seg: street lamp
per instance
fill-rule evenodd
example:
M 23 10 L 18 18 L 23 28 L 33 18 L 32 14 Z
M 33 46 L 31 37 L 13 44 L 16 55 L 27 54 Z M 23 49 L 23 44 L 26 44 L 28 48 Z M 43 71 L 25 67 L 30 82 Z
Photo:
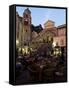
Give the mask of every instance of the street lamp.
M 56 42 L 53 42 L 52 46 L 53 45 L 54 48 L 56 46 Z
M 57 44 L 55 43 L 53 43 L 53 52 L 54 50 L 53 54 L 57 57 L 57 56 L 61 56 L 61 52 L 62 54 L 61 49 L 58 45 L 58 42 Z
M 18 48 L 19 42 L 19 40 L 16 40 L 16 45 Z
M 29 54 L 28 47 L 29 46 L 24 46 L 22 49 L 21 47 L 22 51 L 23 56 L 25 54 Z

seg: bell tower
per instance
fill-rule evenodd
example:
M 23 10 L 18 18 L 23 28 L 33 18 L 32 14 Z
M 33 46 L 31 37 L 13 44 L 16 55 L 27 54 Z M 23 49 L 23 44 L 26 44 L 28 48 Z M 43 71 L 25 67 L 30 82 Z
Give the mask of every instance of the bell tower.
M 27 45 L 31 42 L 31 13 L 29 9 L 28 7 L 27 10 L 26 8 L 23 14 L 23 43 Z

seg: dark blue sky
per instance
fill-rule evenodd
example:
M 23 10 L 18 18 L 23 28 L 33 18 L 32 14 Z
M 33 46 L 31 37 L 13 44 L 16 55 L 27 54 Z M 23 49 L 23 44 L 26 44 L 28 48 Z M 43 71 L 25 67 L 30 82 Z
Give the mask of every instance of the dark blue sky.
M 44 23 L 48 20 L 51 20 L 55 22 L 55 26 L 61 25 L 62 24 L 66 24 L 66 10 L 65 9 L 61 9 L 47 8 L 41 8 L 29 7 L 29 9 L 31 12 L 32 20 L 32 24 L 37 25 L 41 24 L 43 27 Z M 27 7 L 24 7 L 18 6 L 17 5 L 16 10 L 19 14 L 21 16 L 22 16 L 24 11 Z

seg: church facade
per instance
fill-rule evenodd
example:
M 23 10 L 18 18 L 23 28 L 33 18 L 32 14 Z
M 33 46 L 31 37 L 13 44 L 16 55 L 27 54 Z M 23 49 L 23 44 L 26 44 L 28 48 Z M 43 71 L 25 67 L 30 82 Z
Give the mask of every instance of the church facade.
M 30 44 L 28 43 L 31 42 L 31 34 L 32 36 L 31 32 L 32 34 L 31 30 L 31 26 L 30 28 L 31 24 L 31 13 L 29 9 L 28 8 L 24 11 L 23 16 L 24 17 L 20 17 L 17 12 L 16 15 L 16 39 L 19 40 L 19 46 L 23 46 L 22 47 L 26 44 Z
M 19 42 L 19 47 L 23 47 L 25 45 L 30 45 L 33 49 L 33 46 L 38 46 L 38 42 L 40 46 L 42 44 L 40 43 L 47 42 L 51 42 L 54 44 L 52 45 L 57 45 L 61 47 L 66 47 L 66 24 L 60 25 L 56 27 L 55 24 L 55 22 L 50 20 L 48 20 L 48 21 L 44 23 L 44 27 L 43 30 L 41 30 L 38 34 L 36 31 L 32 31 L 31 29 L 32 19 L 34 17 L 31 17 L 31 11 L 29 9 L 28 7 L 23 13 L 23 17 L 19 16 L 19 15 L 16 11 L 16 38 Z

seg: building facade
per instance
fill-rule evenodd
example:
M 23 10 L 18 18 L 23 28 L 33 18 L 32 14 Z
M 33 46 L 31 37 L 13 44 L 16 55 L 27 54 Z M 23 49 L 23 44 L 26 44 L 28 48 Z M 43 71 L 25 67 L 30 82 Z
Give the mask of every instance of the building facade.
M 28 8 L 24 10 L 26 11 L 23 12 L 23 17 L 21 17 L 17 14 L 19 13 L 16 13 L 16 38 L 19 42 L 19 46 L 22 47 L 25 45 L 28 45 L 31 41 L 31 36 L 32 38 L 31 34 L 32 36 L 31 32 L 32 34 L 31 29 L 31 13 L 29 9 Z
M 16 13 L 16 38 L 19 42 L 19 47 L 23 47 L 25 45 L 29 45 L 30 43 L 31 47 L 36 46 L 37 46 L 37 43 L 40 43 L 41 46 L 41 43 L 46 42 L 51 42 L 54 44 L 52 45 L 57 45 L 61 47 L 66 47 L 66 24 L 60 25 L 56 27 L 55 24 L 55 22 L 50 20 L 48 20 L 48 21 L 44 23 L 44 27 L 43 30 L 41 30 L 38 34 L 36 31 L 32 31 L 31 29 L 32 19 L 34 17 L 31 17 L 31 12 L 28 8 L 26 9 L 25 10 L 23 14 L 23 17 L 21 17 L 17 14 L 19 13 Z M 36 29 L 35 27 L 34 29 Z

